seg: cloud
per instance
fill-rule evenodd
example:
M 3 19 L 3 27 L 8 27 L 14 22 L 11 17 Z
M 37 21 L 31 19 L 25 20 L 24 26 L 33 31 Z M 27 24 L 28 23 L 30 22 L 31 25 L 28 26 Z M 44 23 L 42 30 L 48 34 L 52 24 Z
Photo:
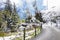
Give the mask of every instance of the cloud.
M 22 0 L 10 0 L 13 5 L 15 3 L 17 7 L 20 6 L 24 5 L 23 4 Z M 6 2 L 8 0 L 0 0 L 0 3 Z
M 18 8 L 19 5 L 20 6 L 24 5 L 23 4 L 22 0 L 11 0 L 12 5 L 14 2 Z
M 36 0 L 26 0 L 27 3 L 31 3 Z
M 49 9 L 47 10 L 41 11 L 44 12 L 43 18 L 44 16 L 45 18 L 43 19 L 47 19 L 46 20 L 48 19 L 51 20 L 52 18 L 50 17 L 59 16 L 60 16 L 59 13 L 60 15 L 60 0 L 44 0 L 43 5 L 44 5 Z M 54 14 L 54 12 L 55 12 L 55 13 Z
M 44 0 L 43 2 L 43 6 L 44 5 L 48 7 L 48 9 L 53 9 L 51 8 L 55 6 L 56 8 L 57 6 L 60 7 L 60 0 Z

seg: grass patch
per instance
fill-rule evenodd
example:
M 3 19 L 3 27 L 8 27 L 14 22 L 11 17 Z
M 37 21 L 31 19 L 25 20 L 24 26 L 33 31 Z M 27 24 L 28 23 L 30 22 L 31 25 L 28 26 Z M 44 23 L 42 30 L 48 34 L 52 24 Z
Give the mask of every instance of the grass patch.
M 20 37 L 15 38 L 12 40 L 22 40 L 22 36 Z
M 16 38 L 13 40 L 22 40 L 22 38 Z
M 12 32 L 8 33 L 0 32 L 0 37 L 9 36 L 11 35 L 15 35 L 19 32 L 14 32 L 10 33 Z M 36 34 L 38 35 L 40 33 L 41 29 L 42 28 L 38 27 L 36 29 Z M 22 40 L 23 38 L 23 36 L 21 36 L 21 37 L 13 39 L 14 40 Z M 28 35 L 33 37 L 30 38 L 34 38 L 35 34 L 35 32 L 32 33 Z M 35 30 L 34 27 L 33 29 L 25 30 L 27 32 L 34 30 Z M 23 32 L 22 30 L 21 32 Z M 29 40 L 28 38 L 27 40 Z M 27 35 L 27 37 L 28 37 L 28 36 Z
M 16 35 L 17 33 L 18 32 L 14 32 L 10 33 L 12 32 L 7 33 L 3 32 L 0 32 L 0 37 L 11 36 L 12 35 Z
M 1 32 L 0 33 L 0 37 L 8 36 L 7 35 L 7 33 Z

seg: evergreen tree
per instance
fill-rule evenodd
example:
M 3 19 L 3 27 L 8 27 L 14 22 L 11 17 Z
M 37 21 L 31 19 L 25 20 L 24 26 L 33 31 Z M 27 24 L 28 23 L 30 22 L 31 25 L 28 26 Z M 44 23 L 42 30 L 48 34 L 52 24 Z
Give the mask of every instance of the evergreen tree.
M 19 19 L 19 17 L 17 12 L 16 9 L 15 2 L 14 4 L 12 14 L 12 25 L 13 25 L 11 29 L 13 30 L 11 31 L 17 31 L 18 25 L 17 26 Z
M 1 29 L 2 22 L 3 18 L 2 20 L 2 12 L 0 10 L 0 27 Z
M 16 7 L 14 2 L 14 5 L 12 6 L 12 4 L 11 4 L 10 0 L 7 0 L 6 3 L 4 10 L 0 12 L 0 28 L 1 26 L 4 26 L 1 28 L 6 29 L 7 32 L 8 30 L 15 31 L 17 30 L 18 24 L 20 21 L 17 11 L 16 11 Z M 7 29 L 9 29 L 7 30 Z M 4 31 L 5 31 L 5 30 Z
M 43 22 L 42 14 L 37 12 L 35 15 L 36 19 L 37 19 L 41 22 Z
M 12 16 L 13 25 L 16 25 L 17 19 L 17 15 L 15 3 L 14 4 Z
M 27 15 L 26 22 L 29 23 L 31 18 L 32 18 L 32 16 L 29 11 L 29 7 L 28 9 L 27 7 L 26 12 Z
M 35 10 L 35 18 L 39 20 L 40 22 L 46 22 L 44 21 L 43 21 L 42 14 L 38 9 L 37 6 L 36 2 L 37 4 L 36 0 L 35 1 L 33 5 L 33 6 Z
M 11 24 L 9 23 L 11 23 L 11 19 L 12 9 L 12 4 L 9 3 L 11 3 L 10 0 L 7 0 L 6 3 L 4 11 L 4 20 L 7 21 L 7 28 L 11 28 Z
M 11 0 L 8 0 L 6 1 L 5 10 L 10 12 L 10 16 L 12 12 L 12 5 L 10 1 Z

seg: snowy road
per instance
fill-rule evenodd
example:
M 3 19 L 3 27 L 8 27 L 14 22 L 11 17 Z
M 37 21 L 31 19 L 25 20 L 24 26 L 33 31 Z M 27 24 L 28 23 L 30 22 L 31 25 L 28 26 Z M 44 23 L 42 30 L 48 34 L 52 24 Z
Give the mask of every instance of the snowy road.
M 44 29 L 43 27 L 41 34 L 37 35 L 36 38 L 32 38 L 31 40 L 60 40 L 60 31 L 53 27 L 45 27 Z

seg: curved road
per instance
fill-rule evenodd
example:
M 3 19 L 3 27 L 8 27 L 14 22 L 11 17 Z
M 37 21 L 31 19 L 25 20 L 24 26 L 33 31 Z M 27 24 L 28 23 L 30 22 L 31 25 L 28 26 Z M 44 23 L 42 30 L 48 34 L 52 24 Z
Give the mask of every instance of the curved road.
M 32 40 L 60 40 L 60 31 L 56 30 L 56 28 L 52 27 L 46 27 L 42 29 L 41 34 L 37 35 L 36 37 L 31 39 Z

